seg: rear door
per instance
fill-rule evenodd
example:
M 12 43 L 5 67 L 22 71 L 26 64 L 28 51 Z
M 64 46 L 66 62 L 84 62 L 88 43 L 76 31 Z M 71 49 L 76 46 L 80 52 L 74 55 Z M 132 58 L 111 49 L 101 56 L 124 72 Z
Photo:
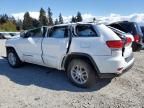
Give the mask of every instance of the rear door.
M 43 49 L 43 55 L 42 55 L 44 62 L 46 66 L 55 68 L 60 69 L 62 60 L 63 58 L 66 54 L 68 48 L 69 38 L 69 33 L 68 26 L 57 26 L 59 27 L 54 27 L 50 29 L 48 35 L 43 41 L 42 47 Z

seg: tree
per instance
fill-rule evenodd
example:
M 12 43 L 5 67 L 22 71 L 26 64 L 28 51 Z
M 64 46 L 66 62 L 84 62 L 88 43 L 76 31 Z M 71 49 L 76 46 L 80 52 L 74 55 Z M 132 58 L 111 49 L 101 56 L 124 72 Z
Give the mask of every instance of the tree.
M 50 8 L 48 8 L 48 25 L 51 26 L 53 25 L 53 18 L 52 17 L 53 13 L 52 13 Z
M 24 16 L 23 25 L 23 29 L 25 30 L 34 28 L 33 27 L 33 20 L 30 16 L 29 12 L 26 12 Z
M 76 22 L 82 22 L 83 19 L 80 12 L 78 12 L 76 18 Z
M 63 24 L 64 23 L 63 18 L 61 13 L 60 12 L 59 19 L 59 24 Z
M 48 24 L 48 19 L 47 19 L 45 10 L 42 8 L 41 7 L 40 12 L 39 21 L 41 26 L 47 26 Z M 37 22 L 38 23 L 35 19 L 34 22 Z
M 94 22 L 96 22 L 96 18 L 94 16 L 93 21 Z
M 16 19 L 16 25 L 15 23 L 16 27 L 16 28 L 18 31 L 22 30 L 23 23 L 22 20 L 18 19 L 17 21 Z
M 76 18 L 73 16 L 72 15 L 71 23 L 75 23 L 76 22 Z
M 9 19 L 8 20 L 8 15 L 6 14 L 2 15 L 0 17 L 0 24 L 2 24 L 6 23 Z
M 59 23 L 58 19 L 55 20 L 55 25 L 58 25 Z
M 36 20 L 38 19 L 33 19 L 32 22 L 33 22 L 33 26 L 34 28 L 38 28 L 38 27 L 42 26 L 40 22 L 41 21 Z M 43 26 L 45 26 L 44 24 Z
M 8 21 L 9 21 L 16 25 L 16 19 L 12 16 L 13 17 L 8 17 Z

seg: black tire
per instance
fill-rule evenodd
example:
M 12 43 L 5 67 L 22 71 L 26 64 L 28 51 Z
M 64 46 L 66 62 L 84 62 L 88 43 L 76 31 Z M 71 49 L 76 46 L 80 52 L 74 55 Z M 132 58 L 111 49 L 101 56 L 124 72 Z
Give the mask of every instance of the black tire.
M 82 88 L 89 88 L 93 86 L 96 82 L 96 77 L 97 79 L 96 74 L 96 73 L 92 67 L 89 63 L 89 62 L 84 61 L 84 60 L 79 59 L 75 59 L 71 61 L 68 66 L 67 70 L 67 74 L 70 81 L 75 85 Z M 79 66 L 84 67 L 82 68 L 79 70 L 84 70 L 82 69 L 84 68 L 85 71 L 87 72 L 88 78 L 85 77 L 86 81 L 85 79 L 85 82 L 81 83 L 78 83 L 74 77 L 74 73 L 72 76 L 73 70 L 74 68 L 75 70 L 75 66 Z M 83 76 L 82 78 L 84 78 Z
M 8 62 L 11 67 L 16 68 L 20 67 L 22 64 L 22 63 L 14 49 L 9 49 L 11 50 L 8 50 L 7 56 Z M 15 57 L 13 59 L 15 59 L 13 64 L 12 62 L 13 61 L 9 60 L 13 58 L 9 58 L 12 56 Z

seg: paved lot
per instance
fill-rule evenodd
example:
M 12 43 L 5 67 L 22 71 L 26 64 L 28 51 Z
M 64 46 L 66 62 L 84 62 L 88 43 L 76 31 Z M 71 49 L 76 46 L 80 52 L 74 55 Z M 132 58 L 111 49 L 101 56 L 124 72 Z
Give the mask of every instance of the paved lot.
M 6 60 L 0 57 L 0 108 L 100 108 L 144 108 L 144 55 L 144 51 L 135 53 L 136 60 L 135 64 L 131 70 L 119 77 L 109 80 L 107 79 L 103 80 L 99 80 L 96 84 L 94 88 L 90 89 L 81 89 L 74 86 L 69 83 L 66 76 L 64 72 L 49 69 L 49 68 L 42 67 L 35 65 L 28 64 L 18 69 L 13 69 L 9 67 Z

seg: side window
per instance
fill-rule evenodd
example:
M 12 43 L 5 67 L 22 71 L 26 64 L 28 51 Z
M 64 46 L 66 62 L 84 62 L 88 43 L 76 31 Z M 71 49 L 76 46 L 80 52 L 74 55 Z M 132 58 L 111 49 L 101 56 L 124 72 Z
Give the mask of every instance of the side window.
M 57 38 L 61 38 L 68 37 L 68 27 L 67 26 L 65 27 L 57 27 L 51 28 L 49 33 L 49 37 Z
M 43 37 L 43 32 L 42 34 L 41 28 L 37 28 L 39 29 L 34 29 L 27 32 L 26 35 L 28 37 L 36 37 L 34 38 L 39 37 Z
M 76 27 L 76 32 L 79 37 L 94 37 L 98 36 L 92 25 L 79 25 L 77 26 Z

